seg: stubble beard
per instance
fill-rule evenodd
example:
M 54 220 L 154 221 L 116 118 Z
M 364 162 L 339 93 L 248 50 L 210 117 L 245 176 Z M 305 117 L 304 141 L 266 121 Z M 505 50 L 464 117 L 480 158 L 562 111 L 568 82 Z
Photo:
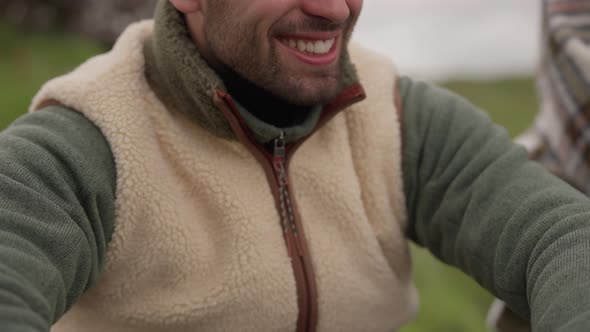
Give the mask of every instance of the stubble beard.
M 237 24 L 230 24 L 228 16 L 213 18 L 205 28 L 205 38 L 210 48 L 211 53 L 222 66 L 216 70 L 230 70 L 252 83 L 291 104 L 299 106 L 311 106 L 325 104 L 336 96 L 342 89 L 342 79 L 345 63 L 344 58 L 348 40 L 342 40 L 344 47 L 336 66 L 326 71 L 304 75 L 282 67 L 276 44 L 272 39 L 266 47 L 263 40 L 256 35 L 254 27 Z M 218 11 L 223 13 L 228 11 Z

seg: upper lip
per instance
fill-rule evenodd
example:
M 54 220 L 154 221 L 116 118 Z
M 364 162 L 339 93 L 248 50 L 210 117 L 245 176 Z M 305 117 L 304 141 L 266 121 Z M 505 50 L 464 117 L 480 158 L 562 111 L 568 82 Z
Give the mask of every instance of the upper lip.
M 279 36 L 279 38 L 284 39 L 307 40 L 321 40 L 323 41 L 337 38 L 341 33 L 340 31 L 329 31 L 323 32 L 317 31 L 319 32 L 301 32 L 289 34 L 284 34 Z

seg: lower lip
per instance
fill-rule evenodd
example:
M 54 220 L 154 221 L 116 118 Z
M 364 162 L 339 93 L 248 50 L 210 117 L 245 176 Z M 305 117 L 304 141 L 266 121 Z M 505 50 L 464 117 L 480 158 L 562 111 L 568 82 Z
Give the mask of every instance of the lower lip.
M 338 56 L 339 42 L 340 38 L 336 38 L 334 44 L 328 53 L 319 55 L 314 55 L 307 53 L 300 52 L 299 50 L 290 47 L 286 45 L 279 41 L 278 43 L 296 57 L 303 62 L 316 66 L 323 66 L 328 65 L 333 63 L 337 60 Z

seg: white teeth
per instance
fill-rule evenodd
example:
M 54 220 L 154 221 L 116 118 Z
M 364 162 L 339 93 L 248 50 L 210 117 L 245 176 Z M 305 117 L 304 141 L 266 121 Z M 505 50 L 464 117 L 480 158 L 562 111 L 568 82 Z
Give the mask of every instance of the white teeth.
M 282 40 L 283 44 L 295 49 L 299 50 L 301 52 L 316 54 L 327 54 L 332 48 L 335 42 L 335 38 L 330 39 L 322 41 L 323 40 L 313 41 L 300 40 L 288 39 Z
M 316 41 L 314 44 L 314 46 L 316 53 L 327 53 L 328 50 L 325 49 L 325 43 L 322 41 Z
M 335 41 L 335 39 L 330 39 L 325 42 L 325 44 L 327 51 L 331 50 L 333 45 L 334 45 Z
M 303 40 L 298 40 L 297 43 L 297 47 L 299 51 L 304 52 L 306 51 L 306 42 L 302 41 Z

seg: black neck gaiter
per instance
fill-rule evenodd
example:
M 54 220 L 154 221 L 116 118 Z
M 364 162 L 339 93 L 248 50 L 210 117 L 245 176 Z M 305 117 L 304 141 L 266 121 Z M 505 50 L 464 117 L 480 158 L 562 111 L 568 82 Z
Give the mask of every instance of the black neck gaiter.
M 286 102 L 280 98 L 248 81 L 232 70 L 228 69 L 218 73 L 218 74 L 226 86 L 228 93 L 250 113 L 257 118 L 264 122 L 280 128 L 287 128 L 299 125 L 303 123 L 313 109 L 313 107 L 306 107 L 293 105 Z

